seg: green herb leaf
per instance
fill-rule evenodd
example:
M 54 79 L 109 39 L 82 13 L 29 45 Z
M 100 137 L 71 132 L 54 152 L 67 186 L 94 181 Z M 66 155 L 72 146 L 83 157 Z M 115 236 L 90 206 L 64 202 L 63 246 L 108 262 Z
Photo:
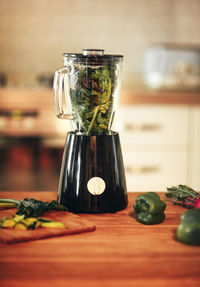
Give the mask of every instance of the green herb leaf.
M 199 198 L 199 194 L 190 187 L 185 185 L 181 185 L 181 184 L 177 186 L 173 186 L 169 188 L 167 186 L 167 191 L 166 196 L 170 198 L 176 199 L 177 200 L 181 200 L 186 198 L 189 197 Z
M 59 203 L 54 200 L 50 202 L 46 202 L 38 200 L 32 198 L 30 199 L 26 198 L 23 200 L 4 199 L 0 199 L 0 203 L 3 202 L 6 204 L 10 202 L 10 203 L 14 203 L 16 204 L 17 212 L 16 214 L 19 215 L 24 215 L 26 219 L 26 217 L 37 217 L 41 216 L 46 212 L 49 210 L 53 210 L 66 211 L 68 210 L 67 207 L 66 207 Z

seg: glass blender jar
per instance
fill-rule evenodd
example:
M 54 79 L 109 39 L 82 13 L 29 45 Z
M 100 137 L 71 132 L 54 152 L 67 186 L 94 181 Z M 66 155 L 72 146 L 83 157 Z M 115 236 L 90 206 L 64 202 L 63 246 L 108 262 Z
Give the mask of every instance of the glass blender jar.
M 115 212 L 124 208 L 127 206 L 127 198 L 126 185 L 123 162 L 120 144 L 119 134 L 111 129 L 119 96 L 120 88 L 120 78 L 123 56 L 121 55 L 108 55 L 104 54 L 104 50 L 88 49 L 84 49 L 82 54 L 72 54 L 64 53 L 64 67 L 55 72 L 53 89 L 54 93 L 54 101 L 56 114 L 58 118 L 71 120 L 72 130 L 67 135 L 63 156 L 58 192 L 58 201 L 67 206 L 70 211 L 77 212 L 97 213 L 110 212 Z

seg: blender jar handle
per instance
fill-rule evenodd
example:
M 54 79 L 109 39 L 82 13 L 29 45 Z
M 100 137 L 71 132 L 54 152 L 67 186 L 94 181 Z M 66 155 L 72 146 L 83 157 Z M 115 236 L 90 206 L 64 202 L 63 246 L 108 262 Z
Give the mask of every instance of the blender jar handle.
M 70 98 L 69 91 L 69 76 L 68 71 L 66 67 L 63 67 L 55 72 L 54 76 L 53 89 L 54 105 L 57 117 L 62 119 L 66 119 L 70 120 L 74 118 L 73 114 L 69 112 L 70 105 L 69 98 Z

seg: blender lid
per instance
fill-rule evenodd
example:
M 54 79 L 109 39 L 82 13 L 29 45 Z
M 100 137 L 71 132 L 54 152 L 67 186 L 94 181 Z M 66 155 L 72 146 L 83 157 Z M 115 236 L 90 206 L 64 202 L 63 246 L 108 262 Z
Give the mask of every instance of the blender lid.
M 92 58 L 102 59 L 104 58 L 108 59 L 109 58 L 123 58 L 123 55 L 111 54 L 104 54 L 104 49 L 83 49 L 83 53 L 82 54 L 78 53 L 63 53 L 63 56 L 69 58 L 77 58 L 82 59 L 89 58 L 87 59 Z

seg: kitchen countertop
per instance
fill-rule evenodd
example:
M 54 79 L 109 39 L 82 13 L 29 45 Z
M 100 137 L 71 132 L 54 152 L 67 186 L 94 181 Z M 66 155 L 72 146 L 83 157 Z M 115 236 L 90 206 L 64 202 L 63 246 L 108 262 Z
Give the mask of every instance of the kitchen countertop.
M 120 98 L 120 104 L 123 105 L 190 105 L 188 106 L 195 105 L 200 105 L 200 92 L 183 92 L 155 91 L 148 91 L 138 92 L 122 91 Z
M 36 87 L 34 88 L 16 88 L 8 87 L 6 88 L 0 88 L 0 95 L 1 109 L 26 109 L 28 108 L 40 110 L 51 110 L 54 115 L 53 100 L 53 88 Z M 133 105 L 147 104 L 175 105 L 200 105 L 200 91 L 193 92 L 191 91 L 186 91 L 182 92 L 178 91 L 156 91 L 152 90 L 136 91 L 121 89 L 120 98 L 120 105 L 132 104 Z
M 63 143 L 63 136 L 66 130 L 70 130 L 71 126 L 69 121 L 61 121 L 56 117 L 53 104 L 53 93 L 52 88 L 43 88 L 39 87 L 31 88 L 16 88 L 9 87 L 5 88 L 0 88 L 0 136 L 13 138 L 16 137 L 37 137 L 43 140 L 47 138 L 46 145 L 52 145 L 52 142 L 47 139 L 55 138 L 60 138 Z M 119 108 L 125 106 L 148 106 L 152 105 L 161 106 L 200 106 L 200 92 L 174 92 L 144 91 L 136 92 L 122 89 L 120 96 L 120 103 Z M 33 112 L 36 116 L 26 116 L 22 114 Z
M 178 287 L 191 286 L 199 286 L 200 282 L 200 247 L 186 245 L 176 241 L 174 236 L 177 225 L 178 227 L 180 215 L 187 209 L 179 206 L 174 206 L 169 203 L 167 204 L 165 221 L 161 224 L 148 226 L 138 223 L 134 217 L 132 209 L 132 205 L 138 193 L 129 193 L 129 205 L 126 209 L 114 214 L 84 214 L 80 215 L 96 225 L 96 231 L 74 235 L 66 236 L 7 245 L 5 244 L 0 244 L 0 285 L 3 287 L 12 287 L 52 286 L 56 287 L 69 286 L 73 287 L 82 286 L 105 286 L 125 287 L 128 286 L 146 286 L 150 287 L 163 286 L 174 286 Z M 49 192 L 0 192 L 0 198 L 13 198 L 22 199 L 27 196 L 43 200 L 51 200 L 56 199 L 56 192 Z M 164 199 L 164 193 L 160 193 L 162 199 Z

